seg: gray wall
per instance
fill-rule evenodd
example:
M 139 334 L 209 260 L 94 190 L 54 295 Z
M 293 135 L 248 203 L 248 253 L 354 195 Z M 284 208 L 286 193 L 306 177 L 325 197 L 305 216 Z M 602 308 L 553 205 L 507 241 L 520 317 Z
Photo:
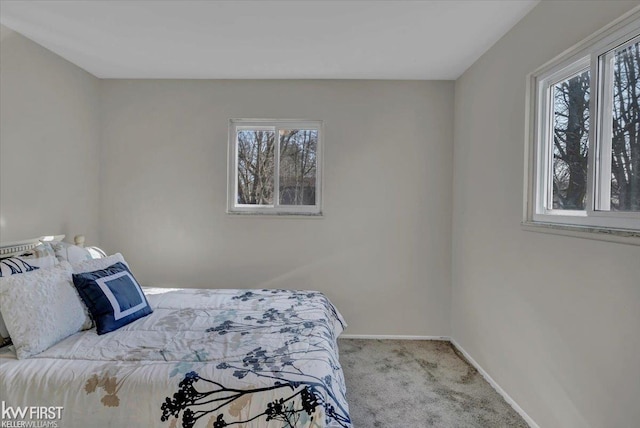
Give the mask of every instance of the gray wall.
M 637 427 L 640 420 L 640 333 L 640 247 L 523 231 L 520 226 L 522 209 L 526 75 L 639 3 L 619 1 L 594 2 L 542 2 L 456 81 L 454 166 L 452 335 L 525 410 L 542 427 Z
M 102 136 L 101 151 L 102 173 L 100 208 L 101 243 L 109 252 L 122 251 L 143 283 L 195 287 L 249 288 L 253 287 L 321 289 L 339 306 L 350 325 L 348 334 L 449 335 L 453 113 L 453 82 L 335 81 L 265 81 L 107 80 L 102 83 Z M 325 120 L 324 218 L 287 218 L 226 215 L 228 120 L 232 118 L 304 118 Z
M 1 40 L 0 241 L 8 241 L 55 233 L 87 234 L 87 242 L 125 253 L 143 283 L 197 287 L 279 287 L 321 289 L 336 301 L 350 323 L 349 334 L 449 335 L 450 257 L 453 115 L 453 82 L 331 81 L 127 81 L 98 79 L 4 26 Z M 227 119 L 240 117 L 308 118 L 326 121 L 324 215 L 323 219 L 226 216 Z
M 14 241 L 50 234 L 64 233 L 71 237 L 76 234 L 86 234 L 88 244 L 98 239 L 98 203 L 99 181 L 98 159 L 99 125 L 99 80 L 88 73 L 6 27 L 0 27 L 0 241 Z

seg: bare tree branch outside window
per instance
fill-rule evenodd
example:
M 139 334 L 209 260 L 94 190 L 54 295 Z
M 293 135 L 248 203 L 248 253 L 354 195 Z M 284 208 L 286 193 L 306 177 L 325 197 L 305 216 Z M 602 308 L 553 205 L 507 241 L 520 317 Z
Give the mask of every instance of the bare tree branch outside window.
M 590 71 L 584 71 L 553 86 L 553 137 L 554 141 L 553 154 L 553 209 L 585 210 L 586 206 L 589 125 Z M 611 160 L 611 202 L 610 207 L 612 211 L 640 211 L 640 45 L 636 43 L 616 51 L 613 57 L 613 80 L 611 89 L 613 97 L 612 113 Z
M 585 210 L 586 204 L 589 127 L 589 89 L 590 75 L 589 71 L 584 71 L 573 77 L 558 83 L 552 87 L 554 112 L 553 121 L 553 209 Z
M 318 135 L 318 130 L 296 130 L 280 130 L 280 137 L 279 195 L 281 205 L 314 205 L 316 200 L 316 158 Z
M 640 211 L 640 108 L 639 104 L 640 92 L 640 47 L 638 42 L 628 47 L 615 52 L 614 60 L 613 103 L 613 127 L 611 165 L 611 210 L 622 211 Z
M 318 130 L 293 129 L 280 131 L 279 140 L 280 148 L 279 183 L 279 196 L 281 205 L 314 205 L 316 201 L 316 181 Z M 262 130 L 241 130 L 237 132 L 238 156 L 238 188 L 237 199 L 239 204 L 256 205 L 272 205 L 274 201 L 275 145 L 275 132 Z
M 275 132 L 259 130 L 241 130 L 237 132 L 238 180 L 237 198 L 238 204 L 273 205 L 275 157 L 274 152 Z

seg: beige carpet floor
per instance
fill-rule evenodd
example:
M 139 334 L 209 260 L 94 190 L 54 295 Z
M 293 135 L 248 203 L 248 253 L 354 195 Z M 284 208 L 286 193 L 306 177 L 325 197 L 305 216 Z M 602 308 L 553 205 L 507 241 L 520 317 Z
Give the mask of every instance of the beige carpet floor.
M 528 428 L 527 424 L 459 353 L 446 341 L 373 340 L 339 339 L 340 360 L 346 378 L 347 396 L 354 428 L 419 428 L 426 427 L 449 428 L 482 427 L 509 427 Z

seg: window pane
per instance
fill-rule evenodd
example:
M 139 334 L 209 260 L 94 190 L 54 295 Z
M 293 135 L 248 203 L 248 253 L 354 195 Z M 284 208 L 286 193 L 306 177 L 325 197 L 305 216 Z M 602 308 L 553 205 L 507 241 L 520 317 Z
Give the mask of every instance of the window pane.
M 552 167 L 553 185 L 553 209 L 580 210 L 585 210 L 586 204 L 589 125 L 589 86 L 590 74 L 587 70 L 552 86 L 553 106 L 553 163 Z
M 613 120 L 612 135 L 611 178 L 611 210 L 624 211 L 640 211 L 640 109 L 639 105 L 640 91 L 640 67 L 639 42 L 615 51 L 613 65 L 613 97 L 612 116 Z
M 316 155 L 318 139 L 318 130 L 291 129 L 293 130 L 280 130 L 280 150 L 279 183 L 280 205 L 316 205 Z
M 275 131 L 255 130 L 238 130 L 237 135 L 238 177 L 237 204 L 268 205 L 273 205 L 274 181 L 274 151 Z

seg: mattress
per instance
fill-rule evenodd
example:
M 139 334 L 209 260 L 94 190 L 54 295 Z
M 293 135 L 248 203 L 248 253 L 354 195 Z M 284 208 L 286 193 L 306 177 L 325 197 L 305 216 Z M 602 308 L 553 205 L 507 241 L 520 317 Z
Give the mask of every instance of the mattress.
M 85 427 L 121 426 L 221 428 L 229 426 L 248 428 L 313 427 L 351 427 L 343 375 L 338 358 L 337 336 L 345 329 L 344 319 L 325 295 L 315 291 L 263 290 L 144 289 L 154 313 L 111 333 L 97 336 L 95 329 L 77 333 L 32 358 L 19 361 L 7 353 L 0 355 L 0 396 L 3 402 L 3 421 L 50 421 L 50 425 L 33 426 Z M 32 407 L 46 407 L 47 413 L 32 411 Z

